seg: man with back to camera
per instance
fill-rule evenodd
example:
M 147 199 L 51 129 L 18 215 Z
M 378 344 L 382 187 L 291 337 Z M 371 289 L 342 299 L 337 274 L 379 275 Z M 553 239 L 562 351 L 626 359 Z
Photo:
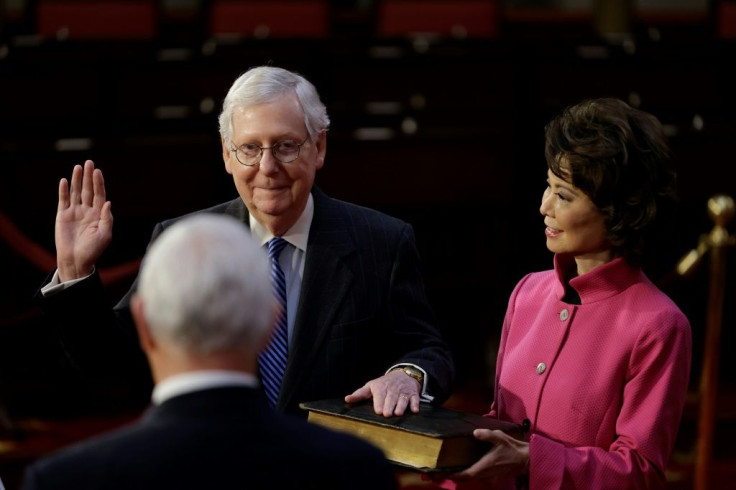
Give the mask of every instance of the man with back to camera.
M 271 411 L 257 381 L 257 354 L 266 343 L 278 310 L 270 289 L 268 258 L 238 220 L 222 215 L 202 214 L 181 220 L 166 230 L 147 252 L 139 277 L 138 290 L 131 298 L 130 307 L 142 349 L 148 360 L 156 384 L 152 396 L 153 407 L 146 412 L 141 421 L 66 449 L 38 461 L 27 468 L 22 490 L 61 489 L 221 489 L 262 488 L 298 489 L 397 488 L 391 468 L 379 450 L 362 441 Z
M 324 165 L 329 118 L 314 86 L 298 74 L 276 67 L 256 67 L 241 75 L 229 89 L 219 121 L 225 170 L 232 176 L 240 197 L 204 211 L 234 216 L 246 225 L 259 244 L 267 244 L 274 238 L 284 238 L 286 245 L 274 253 L 283 272 L 284 314 L 274 336 L 282 344 L 267 348 L 278 352 L 277 359 L 262 360 L 260 372 L 270 403 L 278 410 L 305 415 L 298 407 L 299 402 L 343 396 L 349 403 L 372 398 L 375 412 L 388 417 L 418 410 L 420 400 L 441 404 L 449 396 L 455 372 L 451 355 L 441 336 L 422 283 L 412 226 L 376 211 L 332 199 L 314 185 L 315 172 Z M 88 161 L 74 169 L 70 183 L 61 179 L 56 224 L 57 271 L 42 291 L 42 305 L 47 315 L 59 324 L 63 344 L 77 364 L 89 371 L 105 366 L 130 378 L 134 342 L 129 307 L 136 284 L 112 311 L 108 305 L 94 266 L 111 240 L 113 218 L 101 171 Z M 157 224 L 152 240 L 177 219 Z

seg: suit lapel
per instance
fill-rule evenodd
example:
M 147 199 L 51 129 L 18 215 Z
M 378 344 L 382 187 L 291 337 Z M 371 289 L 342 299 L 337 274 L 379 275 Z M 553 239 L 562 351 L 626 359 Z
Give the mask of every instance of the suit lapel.
M 225 214 L 232 216 L 245 224 L 249 227 L 249 214 L 246 206 L 241 198 L 237 198 L 229 202 L 229 203 L 225 210 Z
M 346 217 L 339 201 L 331 199 L 315 187 L 313 193 L 315 208 L 312 223 L 310 228 L 305 267 L 294 330 L 294 338 L 291 343 L 291 351 L 282 384 L 278 407 L 282 409 L 290 404 L 297 389 L 304 381 L 329 332 L 331 326 L 353 279 L 353 274 L 345 259 L 356 251 L 350 222 Z M 238 198 L 230 202 L 225 210 L 225 214 L 232 216 L 249 226 L 249 213 L 242 199 Z
M 330 199 L 316 188 L 313 192 L 315 207 L 315 211 L 309 235 L 305 268 L 294 331 L 294 338 L 291 344 L 292 348 L 284 377 L 279 404 L 281 408 L 288 406 L 297 388 L 303 381 L 328 334 L 336 314 L 353 279 L 353 273 L 344 259 L 356 251 L 348 221 L 343 215 L 339 202 Z

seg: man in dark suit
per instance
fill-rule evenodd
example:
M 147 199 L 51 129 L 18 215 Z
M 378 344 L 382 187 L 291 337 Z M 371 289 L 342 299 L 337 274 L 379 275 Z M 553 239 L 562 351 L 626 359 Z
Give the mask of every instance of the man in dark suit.
M 285 308 L 284 331 L 288 351 L 274 386 L 265 382 L 273 407 L 297 414 L 299 402 L 345 396 L 349 403 L 372 398 L 375 412 L 387 416 L 403 414 L 407 409 L 418 412 L 420 400 L 441 403 L 449 396 L 454 376 L 453 361 L 425 295 L 412 226 L 381 213 L 330 198 L 314 186 L 315 172 L 324 165 L 329 119 L 314 86 L 296 73 L 273 67 L 257 67 L 236 79 L 224 102 L 219 121 L 225 170 L 232 176 L 240 198 L 200 212 L 229 214 L 244 222 L 260 245 L 278 236 L 289 242 L 277 259 L 284 271 Z M 136 337 L 118 334 L 132 331 L 129 311 L 131 291 L 112 311 L 107 305 L 93 266 L 111 240 L 112 216 L 101 173 L 90 160 L 74 169 L 70 185 L 62 178 L 59 189 L 59 206 L 56 223 L 57 272 L 43 291 L 42 305 L 49 316 L 58 321 L 65 347 L 77 363 L 95 370 L 102 365 L 129 366 L 130 348 Z M 175 220 L 156 225 L 152 240 Z M 116 330 L 107 327 L 111 322 L 120 327 Z
M 154 380 L 153 405 L 139 422 L 81 443 L 40 460 L 27 468 L 23 490 L 60 489 L 232 489 L 255 488 L 301 489 L 396 489 L 396 481 L 390 466 L 378 449 L 360 440 L 271 411 L 258 384 L 256 364 L 259 351 L 267 341 L 277 309 L 270 290 L 268 258 L 239 222 L 229 217 L 205 214 L 182 220 L 166 230 L 147 252 L 139 279 L 139 287 L 130 304 L 140 343 L 150 364 Z

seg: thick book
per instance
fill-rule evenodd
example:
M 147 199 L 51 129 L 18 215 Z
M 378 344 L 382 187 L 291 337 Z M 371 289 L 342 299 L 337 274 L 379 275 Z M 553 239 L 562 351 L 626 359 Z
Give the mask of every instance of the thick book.
M 471 465 L 491 448 L 491 444 L 476 439 L 473 435 L 473 430 L 479 428 L 501 430 L 516 438 L 523 437 L 521 425 L 469 413 L 422 403 L 418 414 L 411 412 L 388 418 L 375 414 L 372 401 L 358 404 L 349 404 L 340 399 L 329 399 L 299 404 L 301 408 L 309 411 L 308 422 L 353 435 L 366 440 L 381 449 L 388 460 L 396 464 L 424 472 L 445 471 L 456 471 Z

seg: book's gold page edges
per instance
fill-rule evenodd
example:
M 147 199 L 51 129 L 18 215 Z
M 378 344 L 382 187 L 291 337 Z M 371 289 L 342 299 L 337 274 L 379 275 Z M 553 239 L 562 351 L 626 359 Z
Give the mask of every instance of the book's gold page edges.
M 308 417 L 309 421 L 328 428 L 350 434 L 368 441 L 382 450 L 386 458 L 399 463 L 418 468 L 436 468 L 443 441 L 442 439 L 421 435 L 389 427 L 376 425 L 358 421 L 353 419 L 347 419 L 317 412 L 310 412 Z

